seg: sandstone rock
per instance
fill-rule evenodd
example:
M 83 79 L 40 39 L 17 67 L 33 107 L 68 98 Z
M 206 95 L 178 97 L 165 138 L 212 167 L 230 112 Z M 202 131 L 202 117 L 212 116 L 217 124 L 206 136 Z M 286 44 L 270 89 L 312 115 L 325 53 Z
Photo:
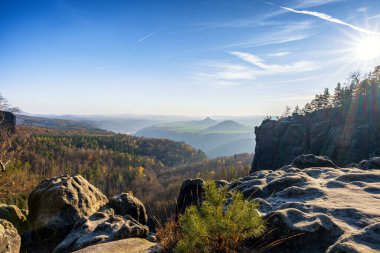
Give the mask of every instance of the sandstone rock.
M 21 245 L 21 239 L 15 227 L 8 221 L 0 219 L 0 252 L 3 253 L 19 253 Z
M 24 233 L 27 229 L 27 221 L 26 217 L 18 207 L 14 205 L 10 205 L 0 204 L 0 219 L 6 220 L 10 222 L 17 230 L 19 234 L 20 234 Z
M 10 112 L 8 112 L 0 111 L 0 129 L 4 129 L 9 132 L 12 133 L 14 133 L 16 128 L 16 118 L 14 114 Z
M 298 156 L 292 161 L 292 166 L 301 169 L 315 167 L 328 167 L 337 168 L 337 167 L 328 157 L 324 156 L 316 156 L 312 154 L 305 154 L 303 155 Z
M 367 160 L 364 160 L 359 163 L 357 167 L 364 170 L 379 169 L 380 169 L 380 157 L 373 157 Z
M 311 154 L 327 156 L 333 160 L 337 165 L 341 167 L 351 163 L 356 163 L 373 156 L 380 155 L 380 133 L 378 130 L 378 125 L 373 124 L 369 124 L 370 120 L 369 115 L 357 115 L 353 117 L 338 108 L 332 108 L 310 113 L 304 116 L 295 115 L 277 120 L 264 120 L 260 126 L 255 128 L 256 139 L 255 156 L 252 165 L 251 173 L 260 170 L 277 169 L 289 164 L 298 156 L 304 154 Z
M 54 249 L 53 253 L 70 252 L 84 248 L 88 246 L 133 237 L 138 237 L 145 238 L 149 231 L 148 227 L 140 224 L 130 216 L 113 215 L 113 209 L 109 209 L 102 212 L 98 212 L 88 217 L 83 218 L 77 222 L 71 231 L 61 243 Z
M 267 221 L 267 228 L 272 231 L 254 243 L 263 245 L 280 240 L 285 240 L 278 245 L 270 248 L 269 252 L 277 253 L 317 253 L 324 252 L 328 253 L 357 252 L 379 252 L 380 246 L 380 197 L 380 170 L 365 170 L 354 168 L 343 168 L 339 169 L 327 167 L 296 168 L 289 165 L 277 170 L 266 170 L 258 171 L 230 184 L 230 189 L 242 191 L 245 197 L 257 201 L 260 205 L 259 210 Z
M 100 244 L 94 245 L 74 252 L 77 253 L 102 253 L 106 252 L 119 253 L 157 253 L 162 252 L 159 245 L 157 243 L 153 243 L 143 239 L 137 238 L 131 238 Z
M 58 242 L 68 234 L 74 225 L 80 218 L 93 214 L 102 206 L 107 203 L 107 199 L 100 191 L 81 176 L 77 175 L 72 177 L 68 176 L 62 176 L 42 181 L 30 194 L 28 200 L 29 212 L 28 219 L 32 230 L 35 236 L 34 241 L 39 241 L 42 245 L 46 245 L 46 241 L 51 241 Z
M 109 201 L 108 205 L 114 209 L 116 214 L 121 215 L 121 216 L 128 215 L 132 217 L 138 221 L 140 223 L 144 225 L 147 224 L 147 220 L 148 220 L 145 207 L 141 201 L 135 197 L 130 193 L 122 193 L 111 198 Z
M 204 188 L 203 187 L 205 182 L 201 179 L 197 178 L 195 179 L 188 179 L 183 182 L 180 191 L 179 196 L 177 200 L 177 216 L 176 214 L 177 218 L 179 214 L 183 214 L 186 208 L 191 205 L 197 205 L 199 206 L 202 200 L 204 192 Z

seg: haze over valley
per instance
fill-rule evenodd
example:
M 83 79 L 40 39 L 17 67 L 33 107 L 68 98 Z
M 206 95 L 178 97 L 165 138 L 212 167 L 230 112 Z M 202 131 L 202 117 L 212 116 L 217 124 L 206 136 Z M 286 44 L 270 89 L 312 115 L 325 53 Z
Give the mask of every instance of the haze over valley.
M 336 0 L 198 0 L 186 1 L 164 0 L 0 0 L 0 253 L 325 253 L 380 253 L 380 1 Z

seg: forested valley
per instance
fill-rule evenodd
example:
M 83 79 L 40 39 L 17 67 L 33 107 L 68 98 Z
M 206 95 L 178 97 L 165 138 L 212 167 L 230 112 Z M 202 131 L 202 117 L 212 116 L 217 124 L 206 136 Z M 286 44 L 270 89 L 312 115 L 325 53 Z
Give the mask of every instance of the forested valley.
M 1 174 L 0 193 L 0 203 L 15 204 L 21 208 L 27 208 L 27 197 L 31 189 L 37 185 L 40 180 L 61 175 L 73 175 L 80 174 L 109 197 L 121 192 L 131 192 L 145 203 L 148 212 L 161 221 L 171 218 L 175 212 L 175 203 L 182 181 L 187 178 L 200 177 L 207 179 L 221 179 L 230 180 L 247 174 L 252 160 L 252 154 L 241 154 L 229 157 L 223 157 L 209 160 L 201 150 L 197 150 L 186 144 L 162 139 L 152 139 L 108 132 L 102 132 L 94 133 L 76 129 L 72 130 L 64 130 L 29 126 L 17 127 L 16 133 L 8 140 L 3 140 L 2 145 L 7 148 L 2 157 L 7 166 L 6 170 Z

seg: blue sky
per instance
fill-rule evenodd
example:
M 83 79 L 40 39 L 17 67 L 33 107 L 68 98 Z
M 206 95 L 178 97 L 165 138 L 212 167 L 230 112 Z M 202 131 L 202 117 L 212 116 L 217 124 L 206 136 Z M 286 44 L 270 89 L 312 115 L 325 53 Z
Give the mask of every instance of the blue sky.
M 343 81 L 350 72 L 360 69 L 365 72 L 380 64 L 380 39 L 380 1 L 350 0 L 273 0 L 269 2 L 258 0 L 245 1 L 215 0 L 184 1 L 84 0 L 0 0 L 0 92 L 14 105 L 29 113 L 54 114 L 120 114 L 124 113 L 202 116 L 209 115 L 279 115 L 286 106 L 303 105 L 325 87 L 333 89 L 338 81 Z

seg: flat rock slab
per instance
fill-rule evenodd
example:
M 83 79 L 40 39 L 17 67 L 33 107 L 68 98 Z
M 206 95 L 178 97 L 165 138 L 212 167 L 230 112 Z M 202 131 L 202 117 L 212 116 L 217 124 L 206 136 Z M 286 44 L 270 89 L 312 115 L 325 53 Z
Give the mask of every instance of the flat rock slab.
M 105 252 L 120 253 L 157 253 L 161 252 L 159 244 L 150 242 L 144 239 L 136 238 L 129 238 L 131 239 L 126 239 L 90 246 L 80 250 L 74 252 L 77 253 L 101 253 Z

